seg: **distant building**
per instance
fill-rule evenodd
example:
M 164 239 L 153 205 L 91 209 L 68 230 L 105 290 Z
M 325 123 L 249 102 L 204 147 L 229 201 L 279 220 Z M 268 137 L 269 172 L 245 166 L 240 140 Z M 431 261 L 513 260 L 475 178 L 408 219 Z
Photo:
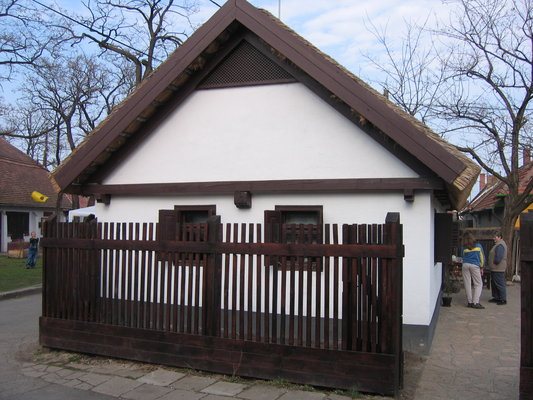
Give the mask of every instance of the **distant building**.
M 470 226 L 476 228 L 485 228 L 500 227 L 502 223 L 505 200 L 508 190 L 505 184 L 498 180 L 493 176 L 484 174 L 480 174 L 480 191 L 475 197 L 461 212 L 464 220 L 471 221 Z M 520 177 L 520 191 L 522 192 L 533 177 L 533 161 L 531 161 L 530 151 L 525 151 L 523 159 L 523 164 L 519 171 Z
M 48 171 L 31 158 L 11 145 L 5 140 L 0 138 L 0 190 L 0 252 L 7 252 L 9 248 L 13 246 L 13 242 L 27 241 L 32 230 L 39 236 L 41 232 L 41 222 L 56 211 L 57 194 L 48 176 Z M 35 201 L 32 197 L 32 192 L 37 192 L 47 197 L 45 202 Z M 65 198 L 60 206 L 63 211 L 70 209 L 70 201 Z

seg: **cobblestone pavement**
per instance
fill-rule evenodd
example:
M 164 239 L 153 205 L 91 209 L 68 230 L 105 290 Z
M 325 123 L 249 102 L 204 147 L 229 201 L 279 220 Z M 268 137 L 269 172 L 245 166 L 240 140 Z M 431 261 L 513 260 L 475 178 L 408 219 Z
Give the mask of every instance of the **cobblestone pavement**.
M 489 302 L 490 290 L 484 288 L 480 302 L 486 307 L 480 310 L 466 307 L 466 301 L 464 289 L 453 295 L 452 306 L 441 310 L 432 347 L 416 389 L 415 400 L 510 400 L 519 398 L 520 344 L 520 284 L 513 284 L 507 287 L 508 304 L 500 306 Z

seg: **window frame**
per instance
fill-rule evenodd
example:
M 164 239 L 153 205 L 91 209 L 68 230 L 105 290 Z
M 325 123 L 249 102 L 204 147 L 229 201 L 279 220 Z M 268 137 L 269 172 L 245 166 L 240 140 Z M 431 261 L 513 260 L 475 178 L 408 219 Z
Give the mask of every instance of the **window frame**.
M 316 225 L 316 233 L 311 233 L 317 237 L 312 243 L 323 244 L 324 240 L 323 235 L 323 205 L 276 205 L 274 210 L 265 210 L 264 216 L 265 232 L 265 243 L 294 243 L 287 237 L 287 233 L 282 225 Z M 317 212 L 317 224 L 285 224 L 286 214 L 291 212 L 304 212 L 308 213 L 313 212 Z M 306 258 L 304 262 L 304 269 L 309 268 L 309 261 L 311 261 L 311 270 L 321 270 L 322 260 L 318 257 L 314 257 L 310 260 Z M 274 256 L 266 257 L 266 265 L 271 266 L 279 262 L 279 257 Z M 296 269 L 302 269 L 300 266 L 296 265 Z

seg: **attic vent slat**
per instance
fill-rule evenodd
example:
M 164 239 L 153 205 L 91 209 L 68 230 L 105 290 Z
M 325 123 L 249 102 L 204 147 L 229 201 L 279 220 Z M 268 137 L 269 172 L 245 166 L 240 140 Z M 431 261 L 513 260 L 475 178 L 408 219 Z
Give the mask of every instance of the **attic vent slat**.
M 291 82 L 295 81 L 294 77 L 288 72 L 272 60 L 267 57 L 247 41 L 243 41 L 202 81 L 198 88 L 203 89 L 228 87 L 257 85 L 278 83 Z

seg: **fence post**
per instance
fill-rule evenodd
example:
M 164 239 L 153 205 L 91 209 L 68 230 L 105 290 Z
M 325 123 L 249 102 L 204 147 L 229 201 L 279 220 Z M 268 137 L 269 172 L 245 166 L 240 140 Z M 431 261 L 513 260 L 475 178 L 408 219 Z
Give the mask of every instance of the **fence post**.
M 520 376 L 519 399 L 524 400 L 533 398 L 533 297 L 533 214 L 529 213 L 520 215 L 520 263 L 521 297 L 521 345 L 520 368 Z
M 354 294 L 358 290 L 352 286 L 356 284 L 353 278 L 354 268 L 354 258 L 344 257 L 342 259 L 342 316 L 342 336 L 341 346 L 342 350 L 352 350 L 355 344 L 353 340 L 354 332 L 354 325 L 356 321 L 354 314 L 357 312 L 356 308 L 357 304 L 354 304 Z M 343 224 L 342 229 L 342 244 L 357 244 L 357 232 L 354 225 Z
M 204 292 L 204 300 L 202 317 L 203 317 L 204 334 L 210 336 L 220 336 L 221 294 L 222 256 L 217 245 L 221 240 L 221 232 L 219 229 L 221 222 L 221 217 L 217 215 L 210 217 L 207 221 L 207 242 L 211 245 L 212 251 L 206 256 L 206 264 L 204 267 L 204 282 L 203 286 Z
M 403 382 L 403 354 L 402 345 L 403 303 L 403 258 L 404 254 L 402 225 L 400 223 L 400 214 L 396 212 L 389 212 L 386 217 L 384 232 L 384 244 L 393 245 L 397 246 L 397 251 L 396 258 L 387 263 L 388 267 L 385 272 L 386 280 L 385 299 L 383 299 L 386 304 L 385 308 L 386 312 L 385 316 L 390 316 L 391 320 L 387 321 L 390 334 L 390 351 L 395 357 L 395 366 L 394 370 L 395 376 L 395 398 L 399 398 L 399 391 Z
M 52 267 L 52 258 L 53 260 L 55 250 L 49 249 L 45 246 L 41 244 L 43 254 L 42 257 L 43 264 L 42 279 L 43 280 L 42 285 L 42 316 L 49 317 L 51 313 L 50 302 L 51 298 L 50 294 L 54 292 L 54 288 L 50 287 L 52 283 L 50 278 L 54 273 L 51 271 Z M 55 214 L 47 219 L 43 224 L 42 232 L 43 238 L 56 237 L 57 235 L 57 215 Z

